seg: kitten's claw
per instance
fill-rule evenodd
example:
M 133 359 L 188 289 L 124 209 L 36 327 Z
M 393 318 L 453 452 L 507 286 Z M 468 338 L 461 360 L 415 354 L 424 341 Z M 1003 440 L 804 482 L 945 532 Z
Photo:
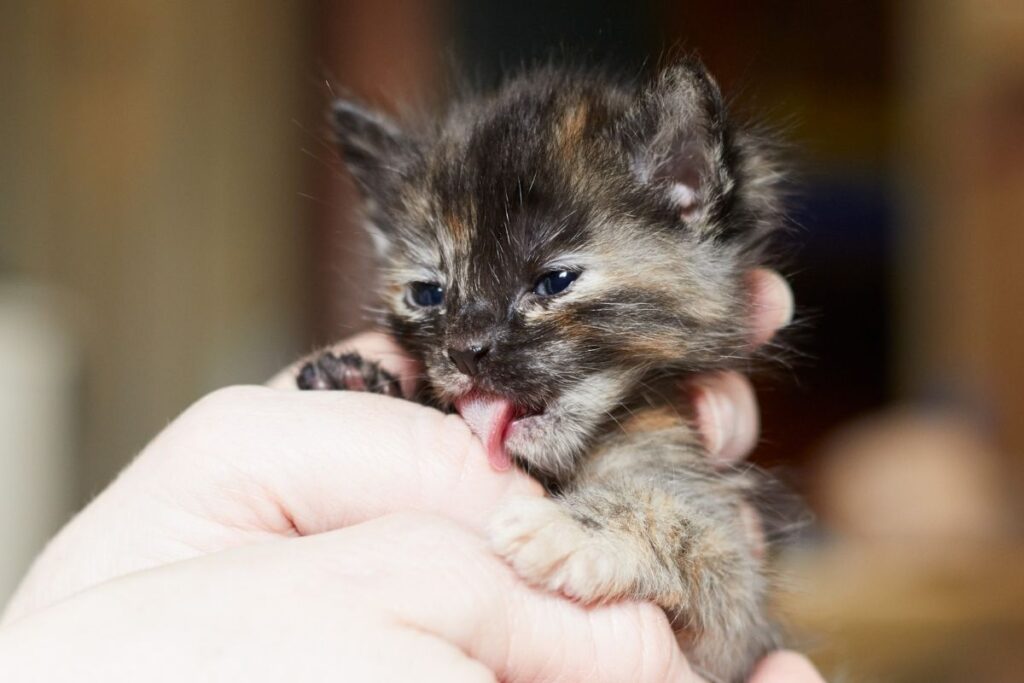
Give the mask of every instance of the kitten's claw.
M 510 563 L 519 575 L 529 583 L 586 603 L 599 603 L 623 597 L 629 593 L 634 577 L 628 558 L 617 552 L 615 540 L 599 529 L 592 529 L 570 515 L 563 506 L 548 498 L 517 498 L 506 504 L 492 520 L 489 529 L 492 548 Z
M 402 397 L 400 382 L 397 377 L 380 367 L 378 363 L 365 360 L 357 353 L 344 353 L 339 355 L 326 351 L 302 366 L 296 378 L 297 387 L 303 390 L 340 390 L 363 391 L 397 397 Z

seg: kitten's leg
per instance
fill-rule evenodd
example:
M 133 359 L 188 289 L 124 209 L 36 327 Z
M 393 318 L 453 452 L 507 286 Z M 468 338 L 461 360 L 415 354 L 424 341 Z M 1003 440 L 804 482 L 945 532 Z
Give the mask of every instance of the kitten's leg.
M 358 353 L 346 353 L 336 354 L 330 351 L 326 351 L 302 365 L 295 380 L 299 388 L 305 390 L 341 390 L 364 391 L 402 398 L 401 387 L 398 378 L 382 368 L 378 363 L 366 360 Z
M 663 607 L 674 620 L 694 667 L 712 681 L 740 681 L 776 640 L 764 610 L 766 583 L 762 562 L 744 522 L 743 482 L 711 471 L 688 429 L 679 428 L 617 437 L 587 461 L 581 477 L 566 491 L 552 499 L 519 499 L 506 506 L 491 523 L 492 544 L 528 582 L 589 603 L 625 598 L 651 600 Z

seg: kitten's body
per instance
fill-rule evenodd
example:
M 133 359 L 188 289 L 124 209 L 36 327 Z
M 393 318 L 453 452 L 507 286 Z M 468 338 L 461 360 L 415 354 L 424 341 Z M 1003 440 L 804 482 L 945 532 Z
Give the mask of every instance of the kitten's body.
M 761 263 L 764 237 L 779 226 L 778 173 L 764 143 L 729 123 L 717 88 L 699 65 L 688 63 L 667 70 L 646 87 L 622 86 L 590 74 L 546 69 L 512 81 L 494 95 L 455 104 L 444 117 L 408 131 L 347 101 L 335 105 L 340 148 L 366 199 L 368 223 L 382 258 L 386 323 L 407 351 L 422 360 L 427 376 L 427 400 L 442 407 L 456 406 L 485 444 L 496 468 L 514 461 L 546 481 L 555 496 L 514 502 L 491 524 L 493 545 L 526 580 L 590 603 L 627 597 L 654 600 L 676 619 L 695 666 L 713 680 L 738 681 L 775 640 L 764 607 L 766 584 L 761 555 L 752 544 L 742 514 L 751 484 L 742 473 L 713 471 L 693 430 L 675 411 L 675 382 L 693 372 L 733 366 L 750 356 L 745 274 Z M 367 388 L 395 392 L 396 384 L 372 364 L 325 355 L 304 366 L 298 382 L 304 388 Z

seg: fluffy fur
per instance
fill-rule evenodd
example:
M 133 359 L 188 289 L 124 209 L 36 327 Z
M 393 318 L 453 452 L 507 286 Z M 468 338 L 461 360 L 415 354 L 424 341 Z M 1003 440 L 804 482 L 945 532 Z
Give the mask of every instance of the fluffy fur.
M 549 499 L 516 501 L 491 523 L 493 546 L 528 581 L 590 603 L 630 597 L 653 600 L 674 617 L 695 667 L 713 681 L 740 681 L 776 639 L 765 611 L 766 575 L 741 518 L 751 483 L 743 474 L 713 472 L 690 425 L 671 408 L 677 381 L 689 373 L 733 366 L 750 356 L 744 274 L 762 263 L 765 240 L 781 224 L 780 171 L 769 143 L 730 121 L 717 86 L 701 66 L 691 61 L 672 66 L 645 85 L 622 84 L 592 73 L 547 68 L 513 79 L 493 94 L 457 101 L 437 119 L 402 126 L 347 99 L 332 109 L 340 150 L 365 199 L 366 222 L 380 254 L 385 323 L 406 350 L 422 360 L 428 378 L 423 399 L 444 408 L 471 390 L 511 397 L 525 417 L 506 445 L 519 464 L 545 481 L 554 495 Z M 303 388 L 365 388 L 397 386 L 358 359 L 326 356 L 308 363 L 298 381 Z M 579 276 L 565 291 L 550 297 L 535 293 L 537 279 L 560 270 Z M 488 347 L 473 375 L 460 371 L 449 350 Z M 445 293 L 439 306 L 416 305 L 410 283 L 435 283 Z

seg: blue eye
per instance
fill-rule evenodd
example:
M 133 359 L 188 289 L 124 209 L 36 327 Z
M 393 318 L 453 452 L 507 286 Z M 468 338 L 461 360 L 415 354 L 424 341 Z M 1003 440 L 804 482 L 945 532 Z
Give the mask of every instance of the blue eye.
M 538 295 L 543 296 L 552 296 L 563 292 L 579 277 L 579 273 L 566 270 L 552 271 L 545 274 L 537 281 L 534 287 L 533 292 Z
M 414 282 L 409 284 L 408 291 L 408 299 L 412 305 L 423 307 L 435 307 L 441 305 L 444 300 L 444 290 L 442 286 L 436 283 L 422 282 Z

